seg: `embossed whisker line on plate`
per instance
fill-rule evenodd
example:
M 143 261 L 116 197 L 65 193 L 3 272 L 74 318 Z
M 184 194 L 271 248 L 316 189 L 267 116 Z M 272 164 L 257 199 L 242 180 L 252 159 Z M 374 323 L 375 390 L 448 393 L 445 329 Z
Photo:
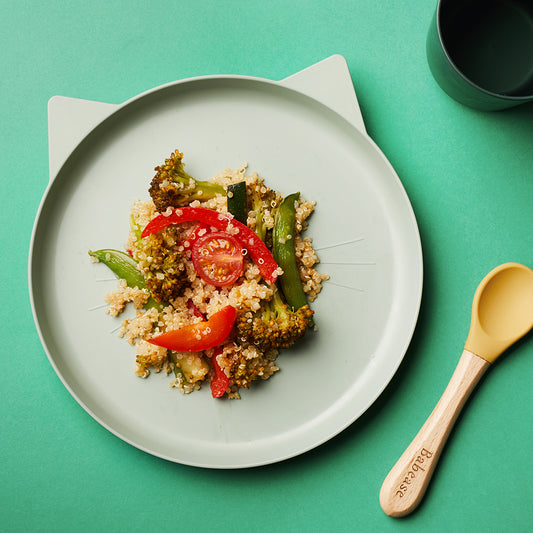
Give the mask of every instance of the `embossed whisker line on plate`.
M 331 248 L 343 246 L 350 244 L 356 243 L 364 240 L 364 237 L 361 237 L 354 239 L 340 242 L 315 248 L 315 251 L 319 251 Z
M 108 332 L 111 334 L 113 334 L 117 332 L 122 326 L 122 324 L 120 324 Z
M 95 279 L 96 282 L 102 282 L 115 281 L 118 279 L 115 277 L 109 278 L 103 278 Z
M 93 311 L 104 308 L 108 305 L 107 303 L 104 303 L 97 305 L 88 309 L 88 311 Z
M 345 262 L 325 261 L 320 261 L 321 266 L 322 265 L 376 265 L 376 262 L 369 262 L 371 261 L 365 262 Z
M 353 290 L 359 292 L 364 292 L 364 289 L 358 288 L 359 287 L 354 287 L 347 285 L 334 282 L 330 280 L 328 280 L 327 283 L 329 285 L 334 285 L 343 288 Z

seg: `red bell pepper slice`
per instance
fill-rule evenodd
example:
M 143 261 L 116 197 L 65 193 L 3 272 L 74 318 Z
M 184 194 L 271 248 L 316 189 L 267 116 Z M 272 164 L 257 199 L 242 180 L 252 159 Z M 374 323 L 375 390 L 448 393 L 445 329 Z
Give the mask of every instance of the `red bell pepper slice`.
M 232 306 L 228 305 L 212 315 L 209 319 L 195 324 L 187 325 L 176 330 L 172 330 L 147 340 L 152 344 L 166 348 L 175 351 L 202 351 L 213 348 L 221 343 L 228 337 L 232 330 L 236 317 L 236 309 Z
M 200 318 L 202 318 L 202 320 L 206 320 L 204 315 L 203 314 L 194 303 L 190 298 L 187 302 L 187 306 L 189 313 L 193 316 Z
M 223 370 L 220 366 L 217 359 L 218 355 L 222 354 L 223 350 L 221 346 L 216 348 L 212 356 L 211 360 L 215 371 L 215 375 L 211 383 L 211 390 L 213 398 L 218 398 L 222 397 L 225 393 L 228 387 L 230 380 Z
M 160 214 L 149 222 L 141 234 L 141 238 L 157 233 L 170 225 L 193 221 L 200 221 L 232 235 L 239 240 L 243 247 L 247 249 L 251 258 L 257 266 L 261 275 L 271 284 L 275 282 L 278 276 L 278 265 L 263 241 L 249 228 L 235 219 L 232 215 L 220 213 L 214 210 L 202 207 L 187 207 L 173 209 L 169 214 Z

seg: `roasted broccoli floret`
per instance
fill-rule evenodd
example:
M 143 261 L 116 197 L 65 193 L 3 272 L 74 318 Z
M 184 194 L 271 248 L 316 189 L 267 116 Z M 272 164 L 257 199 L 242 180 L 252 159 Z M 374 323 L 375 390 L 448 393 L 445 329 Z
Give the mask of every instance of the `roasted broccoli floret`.
M 296 310 L 288 307 L 279 291 L 275 290 L 271 300 L 264 302 L 259 311 L 239 310 L 236 322 L 237 337 L 240 343 L 253 345 L 263 350 L 288 348 L 304 336 L 309 326 L 313 312 L 307 304 Z
M 150 367 L 156 372 L 159 372 L 167 363 L 167 350 L 150 344 L 143 340 L 136 343 L 137 350 L 136 361 L 136 368 L 135 372 L 142 377 L 147 377 L 150 373 Z
M 267 231 L 272 228 L 276 209 L 279 205 L 282 199 L 280 194 L 267 187 L 261 181 L 248 185 L 248 212 L 253 211 L 255 215 L 255 226 L 254 231 L 262 240 L 266 242 L 268 236 Z
M 143 273 L 146 281 L 146 285 L 156 302 L 168 302 L 180 295 L 188 281 L 185 262 L 180 251 L 178 242 L 179 230 L 175 227 L 169 227 L 156 234 L 152 234 L 138 243 L 138 248 L 133 252 L 140 269 Z
M 213 198 L 218 195 L 226 195 L 225 189 L 220 185 L 205 181 L 198 181 L 191 176 L 185 171 L 183 161 L 183 154 L 176 149 L 165 162 L 162 166 L 155 167 L 156 173 L 150 184 L 149 193 L 158 211 L 163 212 L 169 207 L 175 208 L 187 205 L 194 200 L 207 200 Z
M 249 388 L 252 382 L 259 379 L 268 379 L 278 368 L 273 362 L 277 355 L 277 352 L 254 353 L 251 357 L 248 351 L 241 346 L 232 343 L 225 346 L 222 353 L 218 358 L 218 362 L 221 367 L 230 380 L 230 387 L 234 389 L 234 385 L 238 388 Z

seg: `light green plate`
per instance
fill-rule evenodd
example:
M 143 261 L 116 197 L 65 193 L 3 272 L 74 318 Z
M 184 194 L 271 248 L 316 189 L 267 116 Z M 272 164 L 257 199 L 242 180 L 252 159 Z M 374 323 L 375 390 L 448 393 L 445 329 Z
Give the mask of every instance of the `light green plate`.
M 91 416 L 120 438 L 149 453 L 177 462 L 211 468 L 237 468 L 267 464 L 298 455 L 328 440 L 356 420 L 379 396 L 401 363 L 416 324 L 422 289 L 422 254 L 417 226 L 408 198 L 393 168 L 365 131 L 346 64 L 342 56 L 334 56 L 280 82 L 240 76 L 217 76 L 189 79 L 156 88 L 117 106 L 57 97 L 50 101 L 50 182 L 35 221 L 29 264 L 30 293 L 37 328 L 51 364 L 69 391 Z M 246 161 L 274 188 L 285 194 L 297 191 L 319 203 L 308 230 L 322 261 L 319 269 L 331 275 L 314 306 L 318 330 L 295 349 L 282 353 L 277 362 L 282 370 L 269 380 L 243 392 L 241 401 L 213 400 L 208 387 L 187 396 L 169 388 L 170 377 L 154 374 L 144 381 L 132 373 L 136 350 L 116 335 L 120 320 L 110 318 L 102 309 L 103 295 L 117 285 L 105 266 L 89 263 L 88 249 L 123 248 L 128 232 L 129 207 L 135 198 L 145 199 L 154 168 L 176 148 L 184 152 L 188 171 L 202 180 L 227 167 L 234 168 Z

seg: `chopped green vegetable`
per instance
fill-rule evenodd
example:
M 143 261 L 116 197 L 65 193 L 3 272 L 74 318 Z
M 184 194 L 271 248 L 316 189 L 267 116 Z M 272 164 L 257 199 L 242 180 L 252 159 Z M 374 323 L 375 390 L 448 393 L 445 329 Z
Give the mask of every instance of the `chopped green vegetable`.
M 235 218 L 237 220 L 243 224 L 247 224 L 248 213 L 247 208 L 247 188 L 245 180 L 234 184 L 230 184 L 227 188 L 227 204 L 228 212 L 232 214 Z
M 274 224 L 273 237 L 273 255 L 278 265 L 283 269 L 283 274 L 279 279 L 281 288 L 288 305 L 296 310 L 308 304 L 307 297 L 303 289 L 299 274 L 296 258 L 294 243 L 295 227 L 295 207 L 301 193 L 293 193 L 285 198 L 277 210 Z
M 187 354 L 179 352 L 168 351 L 169 360 L 172 364 L 175 376 L 181 375 L 184 382 L 189 383 L 193 383 L 198 381 L 202 381 L 210 369 L 209 364 L 202 355 L 196 354 Z
M 281 200 L 281 196 L 273 190 L 267 187 L 261 182 L 257 182 L 250 185 L 248 189 L 249 204 L 248 208 L 254 212 L 255 216 L 255 232 L 270 248 L 271 244 L 271 234 L 268 230 L 266 219 L 267 213 L 273 215 Z
M 95 251 L 89 251 L 89 255 L 97 259 L 108 267 L 119 279 L 124 279 L 129 287 L 143 289 L 147 288 L 143 273 L 137 267 L 137 262 L 128 254 L 119 250 L 109 249 L 103 249 Z M 165 306 L 155 301 L 151 296 L 144 306 L 146 310 L 154 307 L 161 309 Z

